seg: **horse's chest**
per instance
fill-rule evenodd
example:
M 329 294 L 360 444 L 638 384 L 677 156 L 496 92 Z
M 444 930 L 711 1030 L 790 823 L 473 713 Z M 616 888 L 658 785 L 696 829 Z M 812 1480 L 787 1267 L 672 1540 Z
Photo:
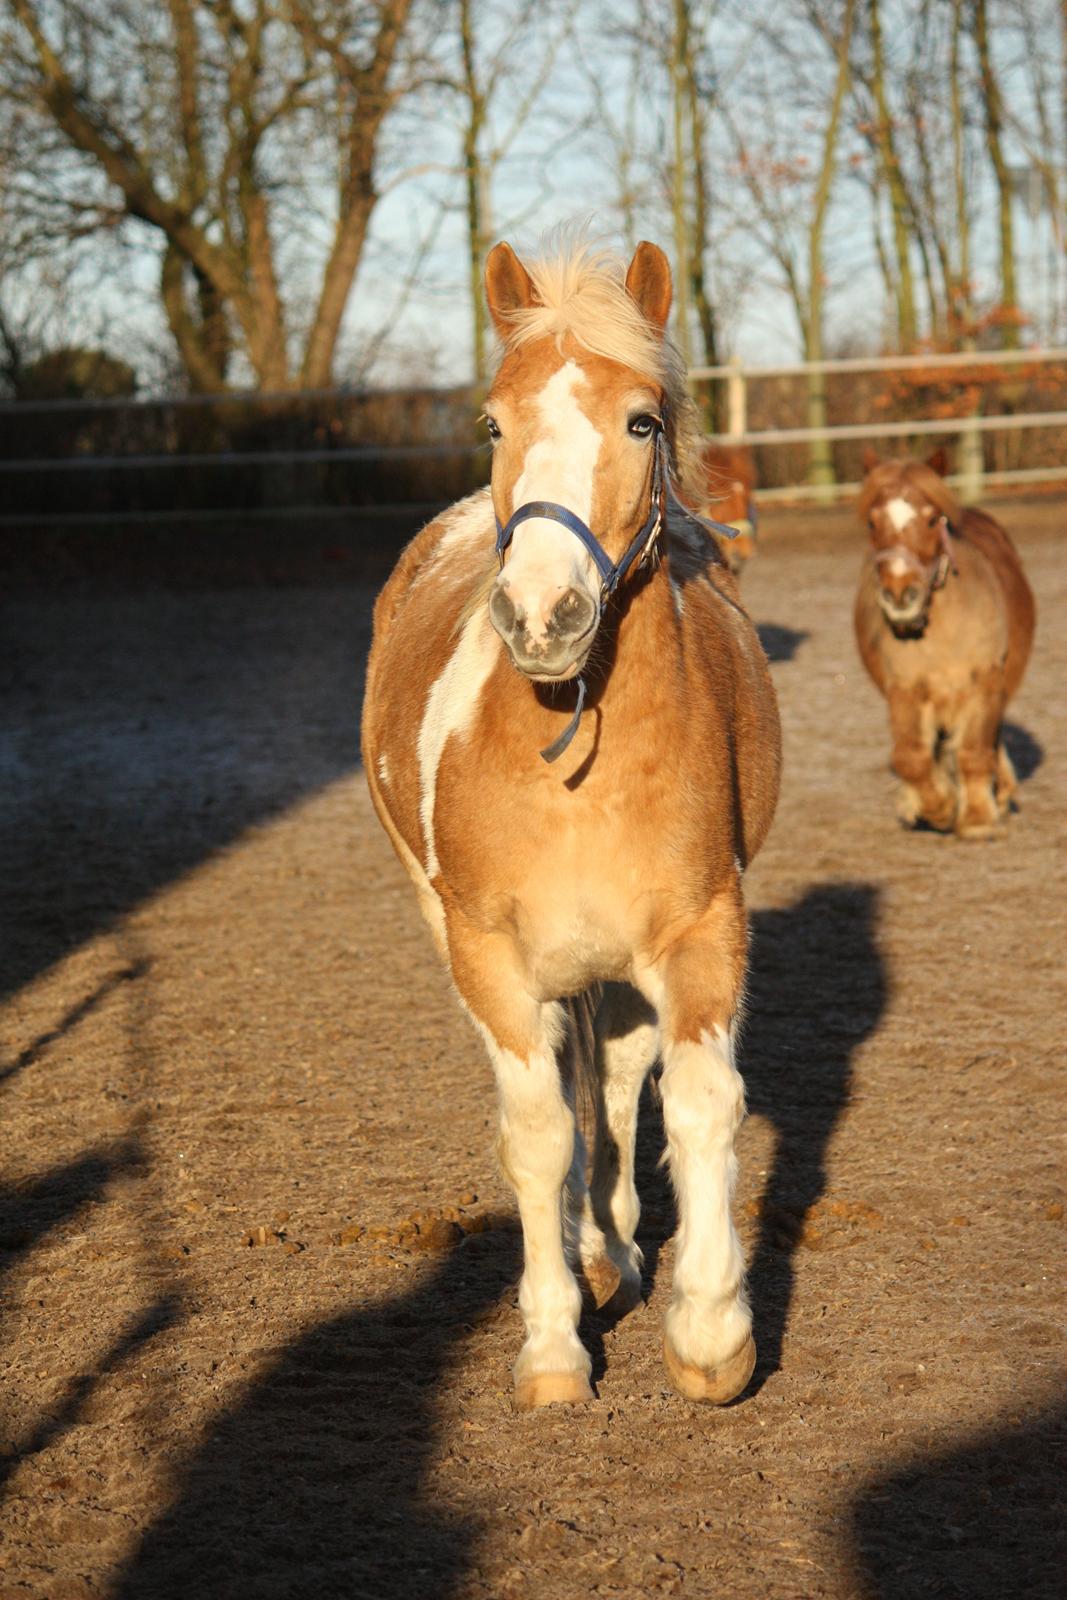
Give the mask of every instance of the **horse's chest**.
M 546 996 L 577 992 L 595 980 L 625 977 L 663 919 L 668 921 L 676 894 L 673 869 L 662 830 L 650 827 L 650 817 L 625 814 L 613 805 L 584 804 L 570 793 L 558 798 L 544 795 L 523 805 L 519 796 L 503 796 L 491 811 L 469 790 L 447 822 L 442 816 L 437 838 L 440 867 L 451 897 L 480 924 L 512 935 L 532 989 Z

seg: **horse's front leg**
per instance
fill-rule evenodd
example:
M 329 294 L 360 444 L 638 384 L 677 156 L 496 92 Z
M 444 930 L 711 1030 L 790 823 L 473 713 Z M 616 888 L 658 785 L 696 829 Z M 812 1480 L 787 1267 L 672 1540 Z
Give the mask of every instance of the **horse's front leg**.
M 744 1257 L 731 1217 L 731 1198 L 736 1169 L 734 1138 L 744 1112 L 744 1088 L 733 1059 L 732 1031 L 742 996 L 747 936 L 739 884 L 717 894 L 704 917 L 657 962 L 646 991 L 659 1010 L 664 1031 L 662 1090 L 664 1122 L 679 1214 L 672 1295 L 665 1322 L 664 1355 L 667 1372 L 676 1388 L 689 1399 L 723 1404 L 744 1389 L 756 1364 L 750 1311 L 744 1291 Z
M 946 830 L 952 827 L 957 807 L 957 796 L 954 784 L 936 758 L 937 724 L 933 704 L 915 691 L 891 688 L 888 698 L 893 745 L 891 761 L 894 770 L 903 783 L 897 806 L 899 820 L 911 827 L 921 820 L 938 830 Z
M 565 1019 L 561 1005 L 536 1001 L 523 986 L 513 946 L 507 937 L 483 933 L 458 916 L 448 917 L 448 940 L 453 978 L 463 1000 L 486 1041 L 497 1082 L 500 1114 L 499 1157 L 515 1192 L 523 1230 L 525 1264 L 518 1298 L 527 1336 L 514 1368 L 516 1407 L 526 1409 L 555 1402 L 577 1403 L 591 1399 L 590 1358 L 576 1334 L 582 1294 L 565 1256 L 563 1222 L 564 1188 L 575 1150 L 575 1119 L 561 1083 L 558 1055 Z

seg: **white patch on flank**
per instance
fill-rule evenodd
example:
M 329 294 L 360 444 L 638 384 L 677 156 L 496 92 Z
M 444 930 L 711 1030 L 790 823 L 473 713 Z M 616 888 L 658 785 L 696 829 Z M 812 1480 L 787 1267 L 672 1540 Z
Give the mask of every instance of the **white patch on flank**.
M 547 500 L 566 507 L 588 524 L 591 516 L 594 478 L 602 437 L 581 409 L 574 392 L 586 379 L 574 360 L 567 361 L 547 382 L 536 401 L 545 431 L 528 452 L 513 492 L 514 509 L 533 500 Z M 566 587 L 577 579 L 595 593 L 599 591 L 599 573 L 581 542 L 563 526 L 547 519 L 532 518 L 517 528 L 508 560 L 511 588 L 537 581 Z
M 437 773 L 443 751 L 450 736 L 464 733 L 472 721 L 481 691 L 498 656 L 500 641 L 490 625 L 484 607 L 468 620 L 452 654 L 428 695 L 417 744 L 420 785 L 420 814 L 426 847 L 426 873 L 431 880 L 439 870 L 434 837 L 434 819 Z
M 388 786 L 389 782 L 389 774 L 387 756 L 384 753 L 379 756 L 378 765 L 378 773 L 380 781 L 384 786 Z
M 916 515 L 916 508 L 904 498 L 897 497 L 889 501 L 885 508 L 886 514 L 896 532 L 901 533 Z

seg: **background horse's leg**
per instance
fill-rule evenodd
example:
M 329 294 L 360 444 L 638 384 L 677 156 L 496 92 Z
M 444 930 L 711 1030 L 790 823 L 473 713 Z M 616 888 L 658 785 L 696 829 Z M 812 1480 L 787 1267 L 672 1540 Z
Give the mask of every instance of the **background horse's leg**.
M 734 1137 L 744 1112 L 744 1089 L 733 1062 L 732 1027 L 742 993 L 747 933 L 739 883 L 717 895 L 703 918 L 659 962 L 655 975 L 662 985 L 661 1017 L 664 1028 L 662 1096 L 671 1172 L 677 1196 L 679 1215 L 672 1297 L 665 1321 L 664 1358 L 670 1380 L 687 1398 L 722 1403 L 737 1395 L 749 1381 L 755 1362 L 750 1312 L 743 1286 L 744 1256 L 729 1212 L 735 1172 Z
M 1001 810 L 995 785 L 998 772 L 998 736 L 1004 708 L 1003 671 L 998 667 L 991 670 L 976 684 L 974 693 L 967 701 L 950 741 L 955 757 L 960 778 L 961 802 L 956 822 L 956 831 L 960 838 L 979 839 L 992 837 L 998 832 L 1006 806 Z
M 657 1015 L 647 1001 L 630 985 L 607 984 L 596 1015 L 597 1119 L 592 1178 L 589 1197 L 591 1216 L 582 1232 L 581 1251 L 587 1279 L 594 1279 L 598 1260 L 610 1263 L 616 1309 L 631 1310 L 642 1298 L 641 1267 L 643 1257 L 633 1238 L 641 1210 L 634 1181 L 634 1152 L 639 1098 L 642 1085 L 660 1049 Z
M 937 726 L 933 704 L 913 691 L 890 687 L 888 698 L 893 746 L 891 760 L 894 771 L 903 782 L 898 804 L 898 817 L 910 827 L 922 819 L 937 830 L 952 828 L 958 799 L 953 783 L 936 758 Z
M 515 1403 L 521 1410 L 558 1401 L 576 1403 L 593 1398 L 588 1378 L 592 1363 L 576 1332 L 581 1305 L 580 1289 L 565 1257 L 563 1234 L 563 1191 L 574 1153 L 576 1121 L 563 1089 L 557 1056 L 566 1023 L 562 1006 L 535 1001 L 523 987 L 509 940 L 481 932 L 457 916 L 448 916 L 448 941 L 453 977 L 460 994 L 487 1043 L 497 1082 L 500 1110 L 499 1152 L 502 1165 L 515 1190 L 524 1235 L 524 1270 L 518 1299 L 528 1335 L 514 1367 Z

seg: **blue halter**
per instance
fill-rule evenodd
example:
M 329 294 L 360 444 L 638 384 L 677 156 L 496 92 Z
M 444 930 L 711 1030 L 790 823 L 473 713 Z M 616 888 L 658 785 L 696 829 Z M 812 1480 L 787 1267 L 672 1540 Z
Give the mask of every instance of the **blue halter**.
M 502 569 L 506 552 L 518 527 L 525 521 L 535 517 L 557 522 L 577 537 L 595 562 L 602 581 L 597 607 L 601 618 L 606 603 L 635 563 L 642 566 L 651 556 L 662 527 L 664 498 L 699 526 L 709 528 L 727 538 L 735 538 L 738 530 L 707 518 L 698 518 L 679 501 L 672 489 L 668 446 L 665 431 L 659 428 L 655 439 L 649 512 L 643 524 L 620 559 L 613 563 L 594 533 L 581 518 L 564 506 L 548 501 L 527 502 L 515 510 L 505 526 L 496 518 L 497 535 L 496 550 Z M 540 753 L 545 762 L 554 762 L 568 747 L 577 731 L 586 696 L 585 680 L 579 675 L 577 679 L 577 703 L 573 717 L 560 736 Z

